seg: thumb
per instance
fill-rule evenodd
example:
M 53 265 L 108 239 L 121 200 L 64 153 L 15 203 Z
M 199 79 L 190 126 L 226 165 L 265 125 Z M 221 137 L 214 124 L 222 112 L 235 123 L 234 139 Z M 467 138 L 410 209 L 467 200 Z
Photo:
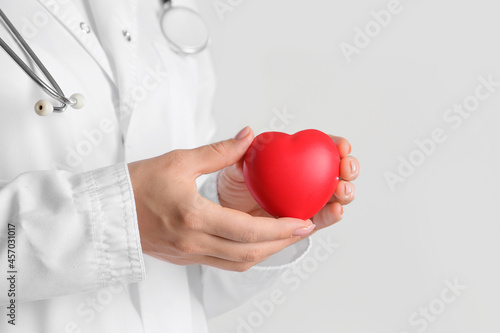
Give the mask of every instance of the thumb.
M 244 156 L 253 140 L 254 136 L 252 129 L 247 126 L 236 135 L 234 139 L 230 139 L 214 143 L 194 149 L 190 151 L 192 162 L 195 167 L 196 176 L 215 172 L 238 162 Z

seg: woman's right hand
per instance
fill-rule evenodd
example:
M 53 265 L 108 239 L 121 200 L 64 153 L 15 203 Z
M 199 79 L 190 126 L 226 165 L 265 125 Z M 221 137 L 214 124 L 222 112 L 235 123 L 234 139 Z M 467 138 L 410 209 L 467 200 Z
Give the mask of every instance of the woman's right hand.
M 203 264 L 234 271 L 244 271 L 299 240 L 313 230 L 314 226 L 310 220 L 283 218 L 254 217 L 240 211 L 222 207 L 200 196 L 195 181 L 200 175 L 211 173 L 232 165 L 242 159 L 254 137 L 249 134 L 242 138 L 231 139 L 189 150 L 176 150 L 157 157 L 128 164 L 135 198 L 142 248 L 144 253 L 168 262 L 181 265 L 196 264 Z

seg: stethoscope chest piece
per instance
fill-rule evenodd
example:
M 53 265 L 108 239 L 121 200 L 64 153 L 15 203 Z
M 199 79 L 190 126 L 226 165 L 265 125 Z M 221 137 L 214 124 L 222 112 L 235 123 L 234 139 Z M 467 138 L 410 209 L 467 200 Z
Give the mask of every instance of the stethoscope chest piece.
M 198 13 L 186 7 L 172 6 L 168 3 L 166 3 L 160 18 L 160 23 L 164 36 L 168 41 L 172 49 L 178 53 L 191 54 L 199 53 L 206 48 L 209 42 L 209 31 L 204 21 Z

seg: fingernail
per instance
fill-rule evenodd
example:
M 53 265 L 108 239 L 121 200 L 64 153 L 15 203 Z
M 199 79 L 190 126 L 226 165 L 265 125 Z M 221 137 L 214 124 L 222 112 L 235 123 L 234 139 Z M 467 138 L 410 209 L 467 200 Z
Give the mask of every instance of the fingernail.
M 250 128 L 251 127 L 247 126 L 241 130 L 235 137 L 235 140 L 241 140 L 245 138 L 250 132 Z
M 352 191 L 352 187 L 349 183 L 345 183 L 345 195 L 348 196 Z
M 349 144 L 349 153 L 348 154 L 352 153 L 351 152 L 351 147 L 352 149 L 350 142 Z
M 316 226 L 315 224 L 311 224 L 311 225 L 305 228 L 301 228 L 294 231 L 292 235 L 293 236 L 305 236 L 312 232 L 315 228 Z
M 356 166 L 354 162 L 354 161 L 351 160 L 350 165 L 351 169 L 351 173 L 354 174 L 356 171 Z

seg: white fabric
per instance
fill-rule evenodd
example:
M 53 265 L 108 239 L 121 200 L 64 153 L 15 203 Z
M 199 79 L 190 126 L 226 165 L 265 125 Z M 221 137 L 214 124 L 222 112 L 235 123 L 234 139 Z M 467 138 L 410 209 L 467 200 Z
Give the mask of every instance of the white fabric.
M 208 53 L 187 57 L 172 53 L 161 33 L 158 18 L 161 3 L 156 0 L 86 0 L 77 6 L 69 0 L 34 0 L 14 1 L 0 0 L 1 7 L 51 72 L 67 96 L 77 91 L 86 97 L 87 103 L 84 108 L 42 118 L 33 113 L 35 101 L 48 98 L 14 63 L 4 52 L 0 52 L 0 211 L 0 275 L 7 274 L 8 226 L 14 226 L 16 235 L 16 326 L 9 325 L 6 306 L 2 305 L 0 312 L 0 332 L 207 332 L 206 319 L 239 305 L 265 288 L 306 251 L 307 241 L 291 248 L 260 266 L 243 273 L 228 272 L 208 267 L 172 265 L 142 254 L 131 184 L 125 163 L 158 155 L 179 148 L 192 148 L 209 142 L 214 132 L 214 121 L 210 112 L 214 87 L 214 78 Z M 218 203 L 215 173 L 199 188 L 202 195 Z M 0 304 L 8 304 L 8 280 L 0 278 Z M 0 36 L 19 53 L 23 54 L 1 24 Z M 83 32 L 81 22 L 91 25 L 91 33 Z M 187 0 L 173 3 L 192 7 L 193 3 Z M 123 36 L 124 29 L 130 33 L 130 42 Z M 272 262 L 275 267 L 264 267 Z

